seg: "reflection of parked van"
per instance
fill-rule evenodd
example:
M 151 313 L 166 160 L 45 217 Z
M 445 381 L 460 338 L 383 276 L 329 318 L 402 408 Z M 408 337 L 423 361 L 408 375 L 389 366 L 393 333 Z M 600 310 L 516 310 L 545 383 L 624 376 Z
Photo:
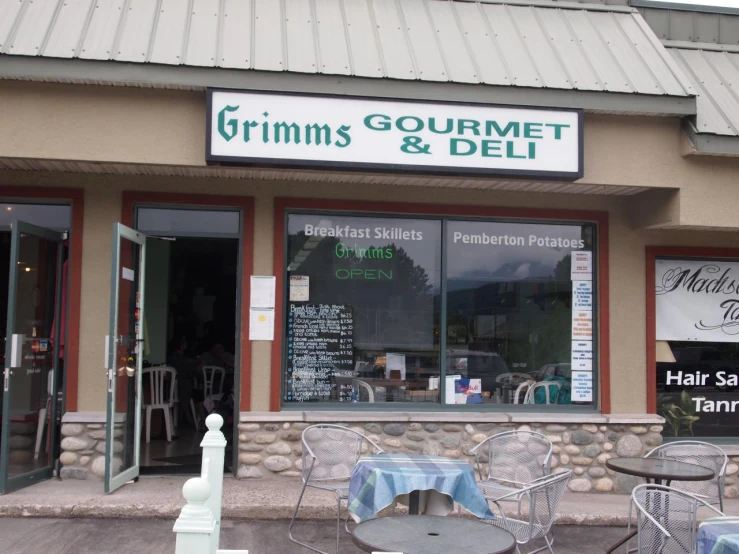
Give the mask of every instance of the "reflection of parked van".
M 449 349 L 447 352 L 447 374 L 460 374 L 463 378 L 476 379 L 481 379 L 482 391 L 493 391 L 495 388 L 496 379 L 499 375 L 510 372 L 502 356 L 494 352 L 477 351 L 456 349 Z
M 542 366 L 539 370 L 528 373 L 536 381 L 542 381 L 547 378 L 553 376 L 561 377 L 570 380 L 572 376 L 571 363 L 553 363 Z

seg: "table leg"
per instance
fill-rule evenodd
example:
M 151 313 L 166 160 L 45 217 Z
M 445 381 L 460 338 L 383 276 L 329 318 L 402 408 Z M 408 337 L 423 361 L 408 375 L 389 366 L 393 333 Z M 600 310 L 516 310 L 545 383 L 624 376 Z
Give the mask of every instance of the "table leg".
M 409 497 L 409 515 L 419 515 L 420 507 L 419 508 L 420 500 L 420 491 L 416 490 L 410 492 Z
M 606 552 L 606 554 L 611 554 L 619 548 L 625 544 L 637 535 L 637 530 L 634 530 L 626 535 L 626 536 L 617 542 L 612 545 Z M 651 485 L 651 480 L 647 478 L 647 483 Z

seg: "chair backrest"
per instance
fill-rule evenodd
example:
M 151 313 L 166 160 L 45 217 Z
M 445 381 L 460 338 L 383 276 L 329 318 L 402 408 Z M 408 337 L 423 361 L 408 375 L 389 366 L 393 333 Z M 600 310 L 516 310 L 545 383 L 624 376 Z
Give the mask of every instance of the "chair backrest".
M 160 366 L 142 369 L 142 381 L 145 387 L 148 374 L 148 382 L 150 389 L 150 400 L 146 405 L 172 405 L 174 401 L 174 397 L 176 386 L 176 372 L 173 368 L 166 366 Z M 167 379 L 169 379 L 168 390 L 167 387 Z
M 525 499 L 529 505 L 529 541 L 540 539 L 549 533 L 559 505 L 563 497 L 572 474 L 571 469 L 567 471 L 544 478 L 526 489 Z
M 381 448 L 361 433 L 342 426 L 331 424 L 317 424 L 306 428 L 302 434 L 302 477 L 304 482 L 312 482 L 348 480 L 359 457 L 365 453 L 379 453 L 384 452 Z
M 723 489 L 728 461 L 728 457 L 722 449 L 715 445 L 699 441 L 676 441 L 661 445 L 648 453 L 645 457 L 654 457 L 679 461 L 707 467 L 715 471 L 716 475 L 711 481 L 676 481 L 672 483 L 672 488 L 698 496 L 711 504 L 723 505 Z
M 636 510 L 637 542 L 637 553 L 642 554 L 692 554 L 695 550 L 697 527 L 697 514 L 699 508 L 705 506 L 721 515 L 722 514 L 697 497 L 669 487 L 654 485 L 639 485 L 632 490 L 631 510 Z
M 218 393 L 222 395 L 225 381 L 225 372 L 224 368 L 217 366 L 204 366 L 202 370 L 204 382 L 204 396 L 207 397 L 214 394 L 214 384 L 217 383 L 218 387 Z M 218 378 L 216 382 L 216 375 L 218 375 Z
M 531 376 L 527 374 L 523 373 L 513 372 L 508 372 L 498 375 L 496 378 L 496 383 L 506 384 L 511 382 L 515 380 L 531 380 Z
M 487 454 L 488 470 L 488 478 L 493 478 L 497 481 L 521 484 L 528 483 L 550 474 L 551 470 L 552 442 L 545 435 L 536 432 L 515 430 L 496 434 L 480 444 L 480 448 L 476 451 L 478 462 L 485 461 L 482 455 Z
M 528 388 L 523 404 L 536 404 L 535 395 L 537 390 L 543 388 L 545 392 L 545 404 L 553 404 L 557 401 L 561 387 L 561 383 L 550 381 L 536 382 Z M 556 389 L 556 393 L 552 394 L 553 392 L 550 387 L 554 387 Z
M 375 403 L 374 392 L 371 386 L 367 383 L 361 380 L 353 379 L 352 381 L 352 385 L 356 392 L 359 402 Z
M 517 388 L 514 394 L 513 399 L 513 404 L 519 404 L 524 402 L 527 394 L 528 390 L 534 382 L 532 381 L 527 381 L 520 384 Z

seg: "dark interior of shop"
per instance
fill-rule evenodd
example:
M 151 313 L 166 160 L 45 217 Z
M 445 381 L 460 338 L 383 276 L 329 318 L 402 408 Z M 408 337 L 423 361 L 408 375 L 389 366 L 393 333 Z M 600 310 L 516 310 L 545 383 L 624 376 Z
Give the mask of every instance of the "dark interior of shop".
M 142 442 L 141 471 L 145 474 L 194 474 L 200 472 L 201 454 L 200 443 L 205 429 L 203 421 L 208 413 L 219 413 L 225 420 L 223 431 L 229 442 L 226 454 L 226 471 L 231 471 L 232 441 L 235 410 L 233 393 L 236 346 L 236 313 L 238 258 L 238 240 L 222 238 L 177 238 L 173 240 L 149 239 L 147 243 L 145 298 L 145 340 L 148 345 L 144 353 L 143 400 L 145 405 L 151 394 L 147 367 L 165 364 L 175 369 L 177 377 L 175 412 L 176 427 L 172 430 L 172 441 L 167 440 L 165 423 L 161 410 L 152 414 L 151 442 L 147 444 L 145 436 L 146 420 L 142 421 Z M 216 366 L 224 371 L 206 369 L 210 383 L 205 383 L 203 367 Z

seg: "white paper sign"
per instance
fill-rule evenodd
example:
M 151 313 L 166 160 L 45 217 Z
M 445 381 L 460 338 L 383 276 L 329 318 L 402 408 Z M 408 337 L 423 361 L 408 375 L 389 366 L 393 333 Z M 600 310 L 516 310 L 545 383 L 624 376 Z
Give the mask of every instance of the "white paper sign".
M 593 398 L 593 393 L 592 372 L 588 371 L 572 371 L 571 392 L 571 400 L 574 402 L 592 402 Z
M 255 308 L 275 308 L 275 300 L 276 278 L 273 276 L 251 276 L 251 290 L 250 307 Z
M 572 308 L 579 310 L 593 310 L 593 296 L 592 281 L 577 280 L 572 282 L 573 291 Z
M 455 383 L 456 380 L 461 379 L 461 375 L 447 375 L 445 379 L 445 404 L 456 404 Z
M 572 314 L 572 340 L 592 340 L 593 334 L 593 328 L 592 311 L 588 310 L 577 310 L 573 309 Z
M 135 272 L 131 269 L 130 268 L 122 267 L 122 276 L 121 274 L 122 279 L 130 281 L 134 281 L 135 276 Z
M 592 280 L 592 252 L 588 251 L 571 251 L 571 280 Z
M 446 103 L 417 102 L 299 94 L 279 94 L 209 90 L 209 105 L 206 158 L 208 162 L 243 164 L 277 164 L 285 166 L 345 170 L 350 163 L 352 169 L 403 168 L 418 173 L 431 173 L 497 175 L 535 175 L 574 180 L 582 177 L 581 136 L 581 111 L 568 109 L 533 109 Z
M 289 287 L 289 300 L 295 302 L 305 302 L 309 301 L 309 276 L 290 276 Z
M 656 261 L 655 276 L 656 340 L 679 341 L 726 342 L 739 342 L 739 262 L 660 259 Z
M 253 341 L 259 340 L 268 341 L 274 340 L 274 309 L 269 309 L 250 308 L 250 318 L 249 339 Z
M 571 358 L 571 370 L 592 371 L 592 364 L 593 356 L 592 341 L 572 341 Z
M 400 379 L 405 381 L 406 375 L 406 357 L 404 354 L 388 353 L 386 355 L 386 371 L 385 378 L 390 379 L 391 370 L 400 372 Z

